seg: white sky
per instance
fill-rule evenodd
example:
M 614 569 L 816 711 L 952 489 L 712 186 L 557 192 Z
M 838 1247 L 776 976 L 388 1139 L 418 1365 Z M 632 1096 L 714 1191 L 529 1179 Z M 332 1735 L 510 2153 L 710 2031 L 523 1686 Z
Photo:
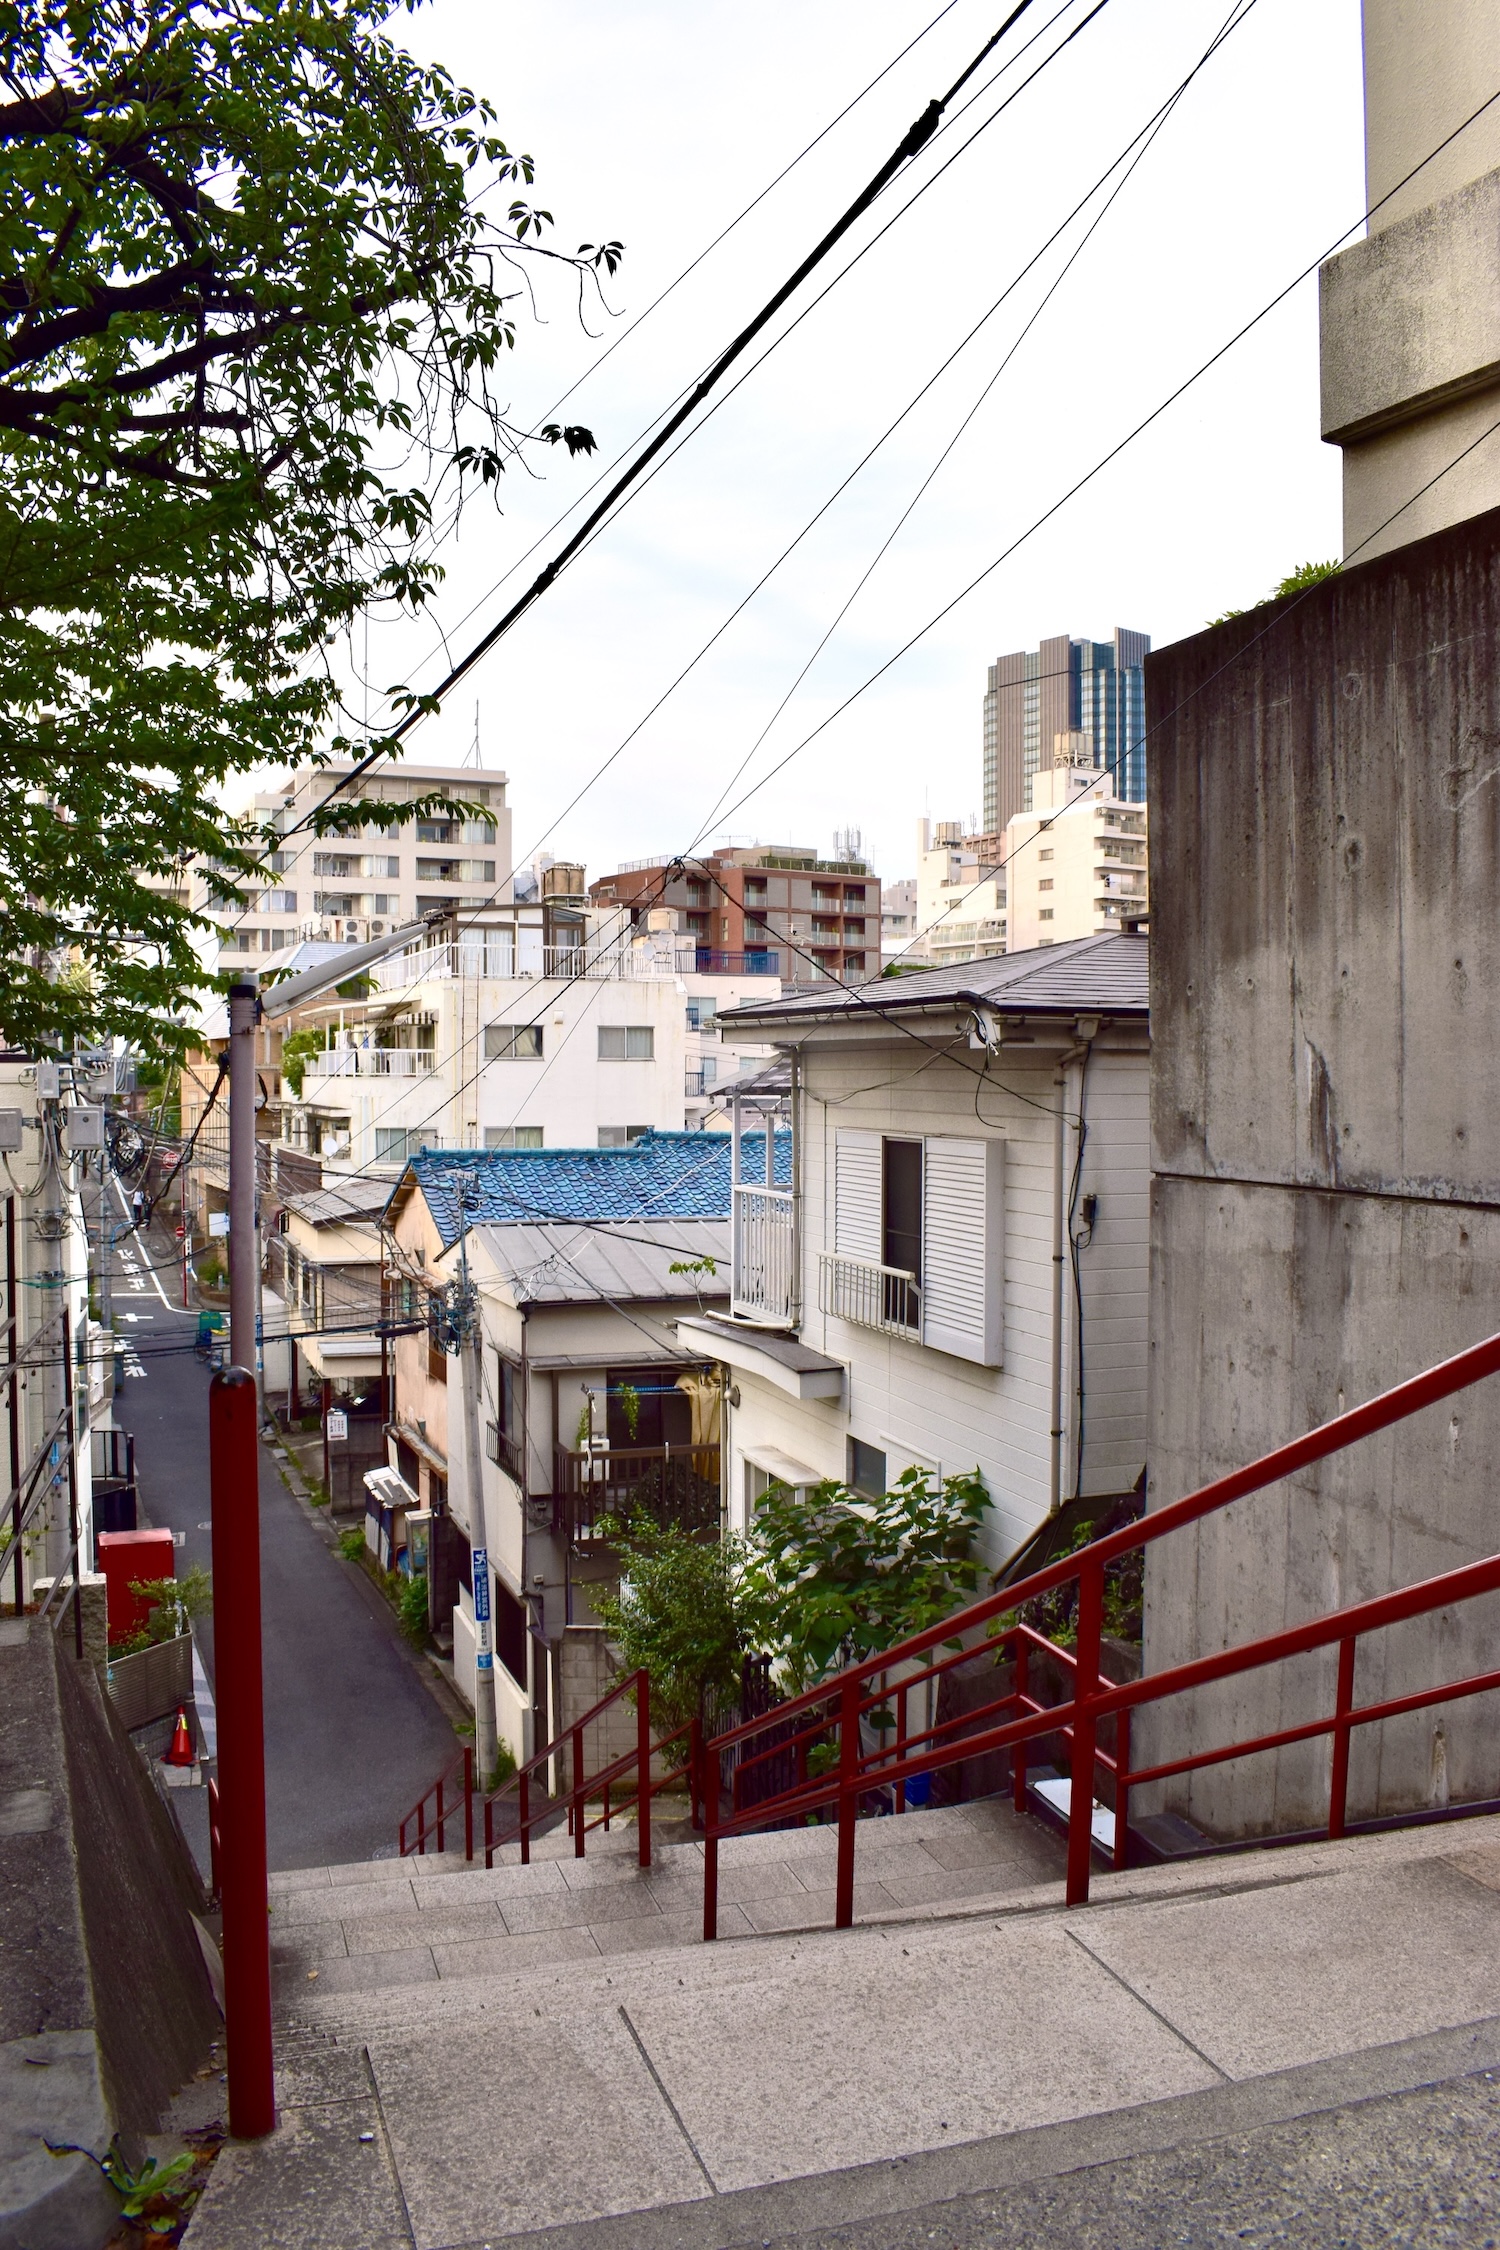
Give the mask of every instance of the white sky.
M 412 759 L 458 762 L 479 725 L 486 761 L 509 772 L 520 858 L 1189 68 L 1226 15 L 1230 0 L 1114 0 L 882 241 L 411 741 Z M 1169 121 L 772 733 L 741 788 L 796 742 L 1262 304 L 1358 219 L 1362 203 L 1358 0 L 1260 0 Z M 978 813 L 985 665 L 1059 630 L 1106 637 L 1118 622 L 1169 643 L 1339 545 L 1339 454 L 1318 440 L 1315 277 L 724 826 L 708 833 L 831 845 L 833 829 L 856 824 L 885 877 L 912 871 L 917 819 Z M 619 236 L 627 251 L 610 300 L 630 318 L 936 13 L 936 0 L 557 0 L 533 10 L 436 0 L 401 35 L 494 101 L 505 138 L 537 159 L 536 201 L 555 213 L 559 246 Z M 621 860 L 685 847 L 1055 274 L 1077 227 L 982 332 L 718 646 L 546 845 L 602 874 Z M 662 410 L 784 276 L 1003 16 L 1000 0 L 957 0 L 936 29 L 566 405 L 611 458 Z M 500 612 L 490 588 L 596 473 L 552 453 L 538 482 L 507 476 L 499 515 L 483 500 L 464 518 L 437 611 L 457 653 Z M 507 381 L 514 419 L 533 424 L 603 348 L 582 335 L 564 289 L 542 276 L 543 327 L 523 319 Z M 376 683 L 437 678 L 417 665 L 436 637 L 429 624 L 372 631 L 369 668 Z M 865 241 L 996 99 L 992 95 L 912 171 L 840 252 Z M 1005 51 L 1052 14 L 1059 0 L 1037 0 Z

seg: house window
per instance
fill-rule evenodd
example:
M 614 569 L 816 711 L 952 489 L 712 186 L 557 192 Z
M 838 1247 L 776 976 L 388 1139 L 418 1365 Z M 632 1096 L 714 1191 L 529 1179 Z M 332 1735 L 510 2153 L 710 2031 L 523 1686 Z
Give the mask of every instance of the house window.
M 544 1146 L 544 1129 L 539 1126 L 518 1126 L 500 1127 L 486 1126 L 484 1130 L 484 1145 L 486 1149 L 538 1149 Z
M 602 1126 L 598 1131 L 598 1146 L 603 1149 L 624 1147 L 643 1137 L 649 1129 L 646 1125 Z
M 686 1028 L 695 1032 L 711 1032 L 716 1026 L 716 1002 L 711 998 L 690 998 L 686 1002 Z
M 486 1059 L 541 1059 L 543 1052 L 543 1027 L 539 1024 L 506 1025 L 493 1024 L 486 1027 L 484 1037 Z
M 996 1138 L 929 1137 L 925 1140 L 887 1138 L 875 1132 L 839 1130 L 835 1137 L 831 1252 L 819 1256 L 820 1308 L 854 1325 L 917 1338 L 925 1345 L 992 1368 L 1003 1364 L 1004 1204 L 1004 1142 Z M 898 1277 L 915 1273 L 915 1285 Z
M 1045 861 L 1052 860 L 1054 856 L 1054 847 L 1039 848 L 1038 855 L 1039 859 Z
M 1041 891 L 1050 891 L 1054 889 L 1054 878 L 1050 877 L 1039 879 L 1038 888 Z
M 1049 920 L 1055 918 L 1055 910 L 1049 907 L 1039 909 L 1039 920 Z
M 871 1498 L 883 1498 L 887 1489 L 886 1452 L 852 1436 L 849 1441 L 848 1483 L 857 1491 Z
M 448 1369 L 447 1354 L 429 1338 L 427 1353 L 427 1371 L 429 1380 L 446 1384 L 448 1379 Z
M 380 1164 L 391 1163 L 405 1164 L 411 1155 L 416 1153 L 422 1144 L 422 1134 L 398 1128 L 377 1128 L 375 1130 L 375 1161 Z
M 277 890 L 268 893 L 261 902 L 262 910 L 268 912 L 295 915 L 298 911 L 296 891 Z
M 616 1026 L 598 1026 L 598 1059 L 623 1059 L 654 1060 L 654 1030 L 652 1026 Z
M 844 965 L 846 974 L 851 973 L 864 973 L 866 965 L 865 954 L 856 951 L 846 955 Z

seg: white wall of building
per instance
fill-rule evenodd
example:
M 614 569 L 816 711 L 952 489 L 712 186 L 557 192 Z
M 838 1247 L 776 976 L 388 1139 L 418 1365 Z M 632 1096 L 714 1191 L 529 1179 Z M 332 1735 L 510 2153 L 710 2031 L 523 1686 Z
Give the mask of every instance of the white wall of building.
M 1006 848 L 1010 950 L 1017 951 L 1125 928 L 1128 922 L 1147 916 L 1149 905 L 1148 816 L 1145 806 L 1127 805 L 1116 797 L 1111 779 L 1090 768 L 1059 766 L 1036 776 L 1033 785 L 1034 812 L 1015 816 L 1006 827 Z
M 800 1108 L 803 1242 L 800 1340 L 845 1365 L 843 1397 L 802 1399 L 737 1368 L 732 1375 L 740 1396 L 725 1431 L 730 1522 L 742 1527 L 756 1482 L 757 1459 L 801 1463 L 813 1477 L 846 1477 L 851 1437 L 884 1453 L 888 1483 L 913 1464 L 947 1474 L 979 1467 L 995 1504 L 984 1546 L 992 1566 L 1005 1559 L 1047 1513 L 1050 1497 L 1054 1065 L 1047 1057 L 992 1060 L 981 1083 L 960 1061 L 945 1057 L 914 1073 L 905 1041 L 878 1049 L 807 1046 Z M 1004 1141 L 1004 1190 L 1000 1229 L 1001 1365 L 987 1367 L 919 1342 L 858 1326 L 819 1309 L 819 1256 L 835 1245 L 835 1185 L 840 1133 Z M 1081 1491 L 1097 1494 L 1131 1490 L 1145 1465 L 1149 1190 L 1148 1054 L 1144 1035 L 1104 1036 L 1090 1057 L 1084 1105 L 1088 1128 L 1078 1195 L 1099 1197 L 1092 1238 L 1079 1248 L 1084 1310 L 1084 1434 Z M 1077 1326 L 1070 1283 L 1064 1302 L 1065 1423 L 1062 1492 L 1070 1497 L 1078 1481 Z M 1078 1135 L 1067 1133 L 1065 1178 L 1071 1187 Z M 1076 1109 L 1077 1066 L 1068 1105 Z
M 925 818 L 919 823 L 915 953 L 934 965 L 998 956 L 1007 950 L 1007 898 L 1005 873 L 995 870 L 1000 855 L 993 839 L 962 833 L 957 822 L 935 823 Z

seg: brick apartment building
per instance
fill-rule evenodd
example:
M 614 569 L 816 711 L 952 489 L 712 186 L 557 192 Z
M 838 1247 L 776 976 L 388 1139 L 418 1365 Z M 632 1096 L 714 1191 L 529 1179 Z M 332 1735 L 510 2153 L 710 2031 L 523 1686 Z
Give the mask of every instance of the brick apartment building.
M 835 858 L 819 858 L 810 846 L 756 845 L 725 848 L 680 864 L 657 858 L 628 864 L 589 887 L 593 904 L 629 908 L 633 922 L 660 908 L 676 909 L 680 926 L 697 938 L 699 971 L 779 975 L 785 982 L 812 983 L 825 979 L 854 983 L 881 973 L 881 882 L 857 850 Z

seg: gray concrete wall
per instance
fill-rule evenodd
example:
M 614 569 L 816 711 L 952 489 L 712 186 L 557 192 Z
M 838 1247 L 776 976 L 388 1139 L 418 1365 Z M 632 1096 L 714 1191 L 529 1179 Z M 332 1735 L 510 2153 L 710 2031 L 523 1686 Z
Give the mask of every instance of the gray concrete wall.
M 1265 608 L 1147 658 L 1153 821 L 1153 1122 L 1151 1504 L 1155 1508 L 1500 1327 L 1500 1048 L 1492 1035 L 1500 963 L 1500 511 L 1350 571 L 1277 614 Z M 1500 1450 L 1500 1382 L 1493 1382 L 1148 1552 L 1145 1662 L 1152 1671 L 1496 1551 L 1500 1538 L 1492 1469 Z M 1492 1698 L 1390 1723 L 1360 1739 L 1352 1770 L 1353 1815 L 1500 1793 L 1500 1740 Z M 1326 1816 L 1327 1750 L 1322 1744 L 1171 1784 L 1168 1802 L 1218 1834 L 1247 1834 L 1315 1824 Z M 1139 1727 L 1136 1763 L 1292 1724 L 1331 1707 L 1331 1667 L 1318 1658 L 1282 1675 L 1253 1675 Z M 1484 1603 L 1397 1630 L 1362 1649 L 1357 1701 L 1493 1665 L 1500 1608 Z

